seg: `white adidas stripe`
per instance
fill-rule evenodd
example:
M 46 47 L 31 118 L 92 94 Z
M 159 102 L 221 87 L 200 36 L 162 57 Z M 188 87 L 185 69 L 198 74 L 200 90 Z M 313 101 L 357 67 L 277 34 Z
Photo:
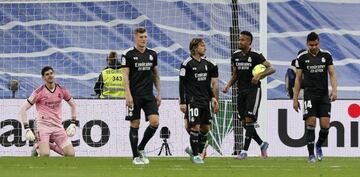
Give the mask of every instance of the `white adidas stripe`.
M 257 94 L 256 95 L 254 107 L 252 113 L 254 115 L 256 115 L 258 110 L 260 99 L 261 89 L 259 88 L 257 88 Z

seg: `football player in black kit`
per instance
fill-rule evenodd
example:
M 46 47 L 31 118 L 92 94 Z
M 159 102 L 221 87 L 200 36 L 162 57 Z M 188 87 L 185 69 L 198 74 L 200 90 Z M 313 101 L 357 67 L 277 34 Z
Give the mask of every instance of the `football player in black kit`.
M 190 156 L 193 163 L 198 164 L 204 163 L 203 158 L 199 155 L 203 150 L 207 139 L 207 135 L 210 130 L 210 128 L 212 117 L 211 111 L 217 112 L 219 108 L 218 101 L 218 68 L 216 63 L 205 57 L 206 46 L 204 40 L 200 38 L 195 38 L 190 41 L 189 49 L 191 53 L 190 57 L 188 58 L 181 64 L 180 71 L 179 93 L 180 97 L 180 109 L 185 115 L 185 120 L 188 120 L 187 124 L 189 126 L 190 142 L 191 149 L 186 148 L 186 151 Z
M 237 157 L 237 159 L 242 160 L 247 159 L 247 152 L 250 145 L 251 139 L 253 139 L 257 142 L 260 147 L 261 153 L 261 158 L 267 158 L 267 151 L 269 144 L 261 139 L 258 134 L 254 126 L 256 124 L 261 97 L 261 85 L 260 80 L 269 75 L 273 74 L 275 71 L 272 66 L 264 57 L 261 53 L 252 49 L 251 46 L 253 39 L 253 37 L 251 33 L 247 31 L 242 31 L 240 34 L 240 49 L 236 51 L 232 54 L 231 61 L 233 69 L 233 73 L 230 80 L 224 87 L 222 91 L 225 93 L 227 93 L 230 87 L 237 81 L 237 86 L 238 90 L 237 97 L 237 108 L 240 116 L 240 120 L 244 123 L 246 131 L 245 136 L 245 140 L 244 149 Z M 266 68 L 263 72 L 254 76 L 252 75 L 252 71 L 254 67 L 259 64 L 263 64 Z
M 307 146 L 309 155 L 308 159 L 310 163 L 317 162 L 314 153 L 314 145 L 316 148 L 316 156 L 319 161 L 323 160 L 323 155 L 321 147 L 324 142 L 327 138 L 329 131 L 331 107 L 331 101 L 335 101 L 337 98 L 337 86 L 336 75 L 333 63 L 332 57 L 329 51 L 320 49 L 320 40 L 318 34 L 311 32 L 307 37 L 307 42 L 308 50 L 301 53 L 298 56 L 295 64 L 297 68 L 296 71 L 296 76 L 294 89 L 293 106 L 296 112 L 300 110 L 298 99 L 299 91 L 302 86 L 304 89 L 304 101 L 303 118 L 306 122 L 306 134 Z M 320 119 L 320 130 L 318 140 L 315 146 L 315 135 L 316 117 Z M 329 73 L 332 90 L 329 96 L 328 83 L 328 75 Z
M 146 47 L 147 41 L 147 33 L 145 28 L 138 28 L 134 30 L 135 46 L 130 48 L 125 51 L 122 57 L 123 77 L 124 76 L 126 104 L 128 109 L 126 119 L 130 121 L 130 130 L 129 135 L 133 156 L 133 164 L 137 165 L 140 164 L 148 164 L 149 160 L 145 155 L 144 150 L 147 143 L 155 133 L 159 125 L 159 120 L 158 105 L 159 107 L 161 102 L 160 91 L 160 81 L 157 63 L 157 53 L 154 51 Z M 140 114 L 142 108 L 145 113 L 145 120 L 149 122 L 150 125 L 146 128 L 142 141 L 138 145 L 138 133 L 140 122 Z M 156 97 L 153 94 L 153 88 L 154 84 L 157 91 Z

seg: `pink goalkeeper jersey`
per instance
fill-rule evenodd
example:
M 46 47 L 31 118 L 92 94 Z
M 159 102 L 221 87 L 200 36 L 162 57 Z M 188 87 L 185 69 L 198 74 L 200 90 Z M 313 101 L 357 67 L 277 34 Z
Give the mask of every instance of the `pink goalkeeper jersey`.
M 45 85 L 40 86 L 40 87 L 33 91 L 32 95 L 27 99 L 29 103 L 33 105 L 34 103 L 36 106 L 37 114 L 36 121 L 38 125 L 55 126 L 60 128 L 63 127 L 62 124 L 62 100 L 68 101 L 72 98 L 68 90 L 64 87 L 59 85 L 60 84 L 55 84 L 55 89 L 52 93 Z

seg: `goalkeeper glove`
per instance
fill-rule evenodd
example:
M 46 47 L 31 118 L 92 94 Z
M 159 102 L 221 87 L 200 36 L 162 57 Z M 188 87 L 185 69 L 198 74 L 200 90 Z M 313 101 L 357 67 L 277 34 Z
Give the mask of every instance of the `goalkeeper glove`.
M 70 137 L 74 136 L 76 132 L 76 129 L 75 120 L 71 120 L 71 123 L 66 130 L 67 135 Z
M 25 139 L 30 141 L 34 141 L 35 139 L 35 135 L 34 134 L 27 123 L 24 123 L 25 133 Z

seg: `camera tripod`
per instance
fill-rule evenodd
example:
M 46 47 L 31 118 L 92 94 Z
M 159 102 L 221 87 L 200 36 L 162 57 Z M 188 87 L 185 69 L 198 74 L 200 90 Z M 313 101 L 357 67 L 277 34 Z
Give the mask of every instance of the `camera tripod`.
M 169 146 L 167 142 L 167 139 L 163 139 L 163 141 L 162 145 L 158 154 L 158 156 L 160 156 L 163 149 L 164 149 L 166 157 L 167 155 L 172 156 Z

